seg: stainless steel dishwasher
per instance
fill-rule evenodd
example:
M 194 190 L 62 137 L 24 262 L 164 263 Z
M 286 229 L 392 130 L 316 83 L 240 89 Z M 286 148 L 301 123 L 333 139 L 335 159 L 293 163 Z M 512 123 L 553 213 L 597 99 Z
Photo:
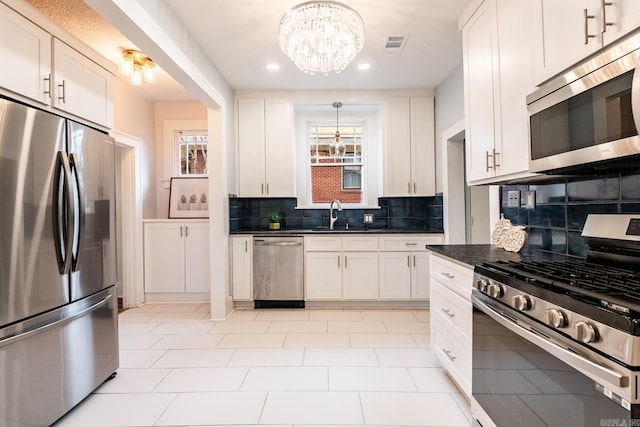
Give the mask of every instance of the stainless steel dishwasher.
M 253 241 L 253 272 L 254 304 L 255 308 L 304 308 L 303 271 L 303 237 L 296 235 L 290 236 L 254 236 Z

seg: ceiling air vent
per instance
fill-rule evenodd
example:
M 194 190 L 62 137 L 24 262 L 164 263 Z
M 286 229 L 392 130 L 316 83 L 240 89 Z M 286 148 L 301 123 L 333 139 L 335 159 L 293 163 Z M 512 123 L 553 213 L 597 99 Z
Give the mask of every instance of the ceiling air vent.
M 386 54 L 400 54 L 403 50 L 406 44 L 407 38 L 408 40 L 408 35 L 391 35 L 386 38 L 384 52 Z

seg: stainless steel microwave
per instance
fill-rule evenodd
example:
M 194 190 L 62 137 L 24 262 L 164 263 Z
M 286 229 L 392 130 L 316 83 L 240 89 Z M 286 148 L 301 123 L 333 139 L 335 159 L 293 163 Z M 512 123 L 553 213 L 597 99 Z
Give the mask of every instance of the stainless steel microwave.
M 530 170 L 534 172 L 555 173 L 568 173 L 587 172 L 615 167 L 640 166 L 640 84 L 640 33 L 637 33 L 541 87 L 527 97 L 530 126 Z

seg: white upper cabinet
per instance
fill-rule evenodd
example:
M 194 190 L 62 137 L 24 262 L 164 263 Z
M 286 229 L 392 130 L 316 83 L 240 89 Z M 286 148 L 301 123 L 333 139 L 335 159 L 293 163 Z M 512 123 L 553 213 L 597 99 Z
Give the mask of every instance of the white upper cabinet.
M 387 99 L 384 105 L 385 122 L 383 165 L 384 196 L 431 196 L 435 194 L 435 158 L 434 103 L 433 97 L 404 97 Z
M 487 0 L 480 5 L 462 27 L 465 100 L 467 178 L 470 184 L 483 184 L 502 181 L 507 178 L 514 178 L 529 175 L 529 159 L 528 114 L 526 108 L 526 95 L 533 90 L 531 62 L 529 55 L 530 40 L 527 29 L 530 14 L 526 4 L 504 0 Z
M 113 127 L 112 83 L 113 75 L 107 70 L 8 7 L 0 3 L 0 54 L 3 59 L 2 71 L 0 71 L 0 87 L 40 103 L 72 114 L 108 128 Z
M 242 197 L 294 197 L 294 152 L 291 102 L 287 99 L 238 99 L 237 169 L 238 195 Z
M 54 39 L 54 66 L 55 70 L 52 90 L 54 107 L 110 128 L 113 126 L 112 81 L 113 75 L 103 68 L 88 58 L 59 40 Z
M 0 3 L 0 54 L 3 64 L 0 73 L 0 86 L 41 103 L 50 104 L 50 99 L 48 93 L 51 74 L 51 35 L 13 11 L 6 6 Z
M 640 25 L 640 2 L 636 0 L 532 0 L 533 8 L 534 35 L 536 42 L 534 49 L 534 83 L 539 84 L 578 63 L 604 46 L 618 39 L 636 28 Z

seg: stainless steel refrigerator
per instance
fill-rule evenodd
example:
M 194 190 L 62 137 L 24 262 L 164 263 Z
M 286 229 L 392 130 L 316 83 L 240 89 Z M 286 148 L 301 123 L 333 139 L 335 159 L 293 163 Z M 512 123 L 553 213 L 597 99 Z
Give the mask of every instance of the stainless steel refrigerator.
M 48 426 L 65 414 L 114 373 L 119 366 L 116 279 L 116 259 L 114 189 L 114 142 L 108 135 L 70 120 L 0 97 L 0 426 Z

